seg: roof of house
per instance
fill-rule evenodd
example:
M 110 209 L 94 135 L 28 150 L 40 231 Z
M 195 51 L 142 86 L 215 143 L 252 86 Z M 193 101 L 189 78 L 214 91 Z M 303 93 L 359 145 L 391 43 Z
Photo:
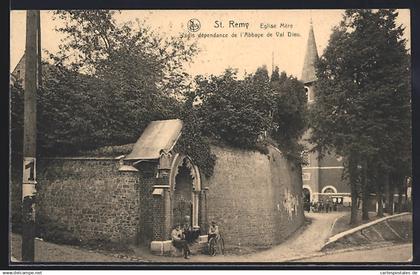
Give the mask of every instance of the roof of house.
M 181 133 L 183 122 L 179 119 L 172 119 L 170 120 L 166 120 L 152 121 L 146 128 L 140 137 L 135 144 L 132 151 L 125 159 L 126 160 L 159 159 L 162 150 L 167 152 L 171 150 L 176 143 Z
M 301 79 L 305 84 L 308 83 L 313 82 L 317 80 L 315 70 L 315 64 L 318 59 L 318 54 L 315 39 L 313 27 L 311 22 L 309 33 L 307 45 L 304 62 Z

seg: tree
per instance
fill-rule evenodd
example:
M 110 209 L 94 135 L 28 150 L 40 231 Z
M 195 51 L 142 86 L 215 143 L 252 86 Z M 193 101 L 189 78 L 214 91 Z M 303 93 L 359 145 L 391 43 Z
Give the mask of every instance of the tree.
M 197 110 L 201 119 L 207 123 L 203 133 L 212 139 L 234 147 L 248 149 L 255 149 L 259 138 L 269 126 L 269 111 L 271 107 L 269 90 L 268 73 L 262 67 L 257 74 L 246 76 L 244 80 L 237 80 L 237 72 L 231 69 L 227 69 L 223 75 L 206 78 L 199 76 L 196 79 L 197 87 L 194 94 L 201 99 L 202 103 Z
M 210 177 L 213 173 L 216 160 L 216 156 L 211 152 L 210 141 L 203 133 L 207 123 L 200 118 L 197 110 L 194 106 L 195 92 L 190 92 L 186 94 L 186 100 L 184 103 L 180 112 L 180 117 L 184 123 L 183 132 L 175 147 L 175 151 L 179 151 L 186 155 L 188 155 L 200 169 L 200 170 L 206 177 Z
M 295 78 L 291 76 L 287 76 L 285 72 L 278 74 L 278 69 L 277 66 L 271 77 L 270 83 L 272 91 L 273 108 L 272 109 L 272 122 L 270 134 L 284 154 L 291 159 L 300 161 L 301 154 L 303 147 L 299 142 L 300 139 L 307 127 L 307 121 L 306 117 L 307 107 L 307 99 L 303 84 Z
M 395 20 L 398 14 L 395 10 L 346 10 L 340 25 L 334 28 L 328 45 L 317 66 L 316 102 L 311 109 L 310 122 L 314 132 L 311 139 L 318 151 L 325 152 L 333 150 L 347 158 L 345 173 L 350 180 L 352 191 L 352 201 L 354 206 L 360 191 L 364 199 L 363 218 L 367 219 L 367 208 L 370 191 L 384 184 L 372 175 L 382 173 L 408 151 L 400 149 L 408 147 L 410 134 L 409 68 L 408 55 L 405 46 L 406 40 L 402 38 L 404 27 L 395 25 Z M 355 224 L 357 209 L 353 206 L 350 222 Z M 376 167 L 381 172 L 371 173 L 370 167 Z
M 306 98 L 303 84 L 293 77 L 287 76 L 285 72 L 279 74 L 277 67 L 270 78 L 266 66 L 258 67 L 254 74 L 246 75 L 243 80 L 237 79 L 237 72 L 228 68 L 223 75 L 206 78 L 200 76 L 196 78 L 197 87 L 192 96 L 199 98 L 201 103 L 197 108 L 197 118 L 202 121 L 202 131 L 204 135 L 217 142 L 238 148 L 255 149 L 266 152 L 266 142 L 271 142 L 280 149 L 289 160 L 300 162 L 300 155 L 302 148 L 299 141 L 306 127 Z
M 179 99 L 189 86 L 189 77 L 184 71 L 184 65 L 192 59 L 197 50 L 195 44 L 182 37 L 171 37 L 164 39 L 139 22 L 137 27 L 131 22 L 121 25 L 117 24 L 114 19 L 115 12 L 97 10 L 93 11 L 75 10 L 55 11 L 56 16 L 65 20 L 65 26 L 58 30 L 68 35 L 61 45 L 59 54 L 50 54 L 53 65 L 45 65 L 48 69 L 44 76 L 44 88 L 40 91 L 39 116 L 40 123 L 39 138 L 42 154 L 74 154 L 81 150 L 93 149 L 99 146 L 121 144 L 134 142 L 151 120 L 179 117 L 181 103 Z
M 114 18 L 116 11 L 104 10 L 61 10 L 55 12 L 56 16 L 65 21 L 65 26 L 57 30 L 67 35 L 60 48 L 60 52 L 53 58 L 77 71 L 97 76 L 102 79 L 111 79 L 119 85 L 136 89 L 142 88 L 146 90 L 156 89 L 165 94 L 178 94 L 190 86 L 189 76 L 185 72 L 184 66 L 190 62 L 197 52 L 197 45 L 186 36 L 172 36 L 163 38 L 151 30 L 145 23 L 140 21 L 117 24 Z

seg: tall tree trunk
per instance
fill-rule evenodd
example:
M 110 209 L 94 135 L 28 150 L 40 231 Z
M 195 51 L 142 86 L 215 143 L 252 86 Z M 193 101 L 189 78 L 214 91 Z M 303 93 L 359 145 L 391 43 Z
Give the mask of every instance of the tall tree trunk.
M 350 156 L 349 159 L 349 177 L 351 188 L 351 207 L 350 224 L 353 225 L 357 224 L 358 212 L 358 189 L 357 187 L 356 164 L 352 156 Z
M 388 173 L 384 178 L 384 185 L 385 193 L 384 191 L 385 207 L 385 212 L 389 214 L 389 192 L 390 194 L 389 186 L 390 176 Z
M 367 221 L 365 220 L 369 220 L 369 209 L 370 195 L 367 187 L 366 185 L 363 189 L 362 198 L 362 220 Z
M 380 186 L 378 186 L 377 189 L 377 202 L 378 206 L 377 215 L 378 217 L 382 217 L 384 216 L 383 205 L 383 196 L 382 191 Z
M 369 209 L 370 195 L 370 191 L 368 187 L 367 170 L 368 169 L 366 160 L 365 162 L 364 160 L 364 164 L 362 168 L 362 220 L 369 220 L 369 212 L 368 214 Z
M 398 189 L 398 197 L 397 208 L 397 212 L 400 213 L 402 212 L 402 189 L 400 186 Z
M 394 205 L 394 181 L 393 183 L 394 179 L 392 176 L 391 178 L 388 182 L 388 191 L 389 189 L 388 196 L 388 211 L 387 211 L 390 215 L 394 214 L 393 203 Z
M 386 186 L 387 186 L 387 191 L 388 191 L 387 195 L 387 199 L 386 212 L 391 215 L 394 214 L 393 203 L 394 205 L 394 187 L 393 189 L 394 183 L 394 177 L 393 175 L 389 175 Z
M 351 211 L 350 224 L 353 225 L 357 224 L 358 212 L 358 192 L 357 188 L 356 183 L 351 183 Z

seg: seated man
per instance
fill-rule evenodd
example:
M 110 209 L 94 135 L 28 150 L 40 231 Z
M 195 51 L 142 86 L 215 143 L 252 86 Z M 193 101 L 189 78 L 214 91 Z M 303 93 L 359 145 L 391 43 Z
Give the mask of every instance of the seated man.
M 184 258 L 186 259 L 190 258 L 187 256 L 191 253 L 190 252 L 187 242 L 184 237 L 183 232 L 181 229 L 181 227 L 179 224 L 172 230 L 171 234 L 172 240 L 173 245 L 178 249 L 182 249 L 183 250 Z
M 184 238 L 187 242 L 189 244 L 191 244 L 195 239 L 195 235 L 192 227 L 191 226 L 191 221 L 190 216 L 185 216 L 185 219 L 183 228 Z
M 219 231 L 218 226 L 217 226 L 215 221 L 212 221 L 209 229 L 208 238 L 209 243 L 211 239 L 214 238 L 219 237 Z

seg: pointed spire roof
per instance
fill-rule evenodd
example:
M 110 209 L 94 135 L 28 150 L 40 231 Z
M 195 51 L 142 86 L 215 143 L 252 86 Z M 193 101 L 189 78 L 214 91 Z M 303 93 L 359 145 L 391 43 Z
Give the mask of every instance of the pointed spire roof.
M 317 50 L 314 33 L 312 23 L 312 19 L 311 19 L 307 45 L 304 62 L 301 79 L 305 84 L 308 83 L 312 82 L 316 80 L 315 67 L 315 63 L 318 59 L 318 55 Z

